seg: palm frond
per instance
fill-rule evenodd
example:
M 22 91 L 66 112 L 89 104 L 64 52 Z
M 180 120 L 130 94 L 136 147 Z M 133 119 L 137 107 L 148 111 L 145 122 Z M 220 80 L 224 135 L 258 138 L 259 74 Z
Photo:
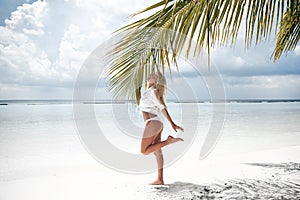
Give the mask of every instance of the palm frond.
M 273 55 L 275 61 L 279 59 L 282 54 L 282 53 L 286 53 L 295 49 L 300 39 L 300 4 L 298 0 L 298 5 L 295 1 L 291 1 L 287 10 L 284 15 L 282 20 L 281 20 L 279 33 L 277 35 L 276 47 L 272 55 Z
M 116 31 L 117 36 L 123 34 L 120 40 L 112 48 L 108 53 L 110 60 L 109 67 L 107 71 L 108 83 L 108 89 L 118 98 L 127 98 L 139 101 L 140 93 L 140 88 L 144 85 L 146 77 L 151 73 L 157 71 L 165 72 L 166 65 L 170 71 L 172 62 L 176 65 L 178 56 L 180 55 L 185 45 L 188 44 L 188 48 L 185 49 L 186 57 L 192 50 L 195 57 L 204 49 L 207 49 L 209 57 L 210 52 L 210 48 L 218 45 L 225 46 L 235 44 L 240 28 L 242 19 L 246 20 L 245 47 L 250 47 L 253 42 L 257 43 L 271 35 L 272 31 L 276 32 L 280 25 L 274 56 L 275 60 L 279 58 L 282 52 L 286 52 L 292 50 L 296 46 L 299 39 L 299 0 L 192 0 L 162 0 L 134 14 L 135 15 L 147 12 L 156 9 L 160 9 L 147 17 L 136 21 L 123 27 Z M 196 43 L 196 49 L 190 49 L 194 39 Z

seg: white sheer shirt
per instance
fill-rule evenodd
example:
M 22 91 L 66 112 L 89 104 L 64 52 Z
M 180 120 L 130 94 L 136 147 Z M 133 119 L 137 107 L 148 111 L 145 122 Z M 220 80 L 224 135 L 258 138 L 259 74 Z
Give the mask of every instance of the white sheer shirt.
M 155 89 L 154 87 L 150 87 L 145 91 L 140 100 L 140 104 L 139 107 L 141 111 L 153 114 L 158 116 L 159 118 L 162 114 L 162 110 L 165 108 L 164 106 L 158 99 L 155 94 Z

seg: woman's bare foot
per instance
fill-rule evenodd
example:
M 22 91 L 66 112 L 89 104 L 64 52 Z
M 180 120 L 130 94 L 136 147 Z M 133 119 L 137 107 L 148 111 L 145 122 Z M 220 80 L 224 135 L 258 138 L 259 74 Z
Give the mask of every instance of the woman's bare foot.
M 181 138 L 175 138 L 169 135 L 167 139 L 168 143 L 169 144 L 174 143 L 180 141 L 185 141 Z
M 150 185 L 164 185 L 164 181 L 159 179 L 157 179 L 157 180 L 151 183 L 148 184 Z

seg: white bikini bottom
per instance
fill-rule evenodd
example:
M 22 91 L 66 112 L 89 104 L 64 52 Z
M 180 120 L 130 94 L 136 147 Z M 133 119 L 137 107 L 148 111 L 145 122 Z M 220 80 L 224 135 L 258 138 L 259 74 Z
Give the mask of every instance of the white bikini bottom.
M 150 121 L 154 121 L 152 120 L 158 121 L 162 123 L 163 123 L 159 117 L 157 116 L 150 118 L 146 120 L 145 119 L 145 124 L 146 124 Z

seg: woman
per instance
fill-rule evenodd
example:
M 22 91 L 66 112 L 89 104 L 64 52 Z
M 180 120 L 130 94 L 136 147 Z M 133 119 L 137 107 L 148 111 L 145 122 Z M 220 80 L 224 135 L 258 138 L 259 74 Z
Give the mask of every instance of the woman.
M 183 141 L 183 139 L 179 138 L 175 138 L 169 135 L 165 141 L 161 141 L 161 136 L 163 129 L 163 124 L 161 116 L 164 115 L 170 123 L 172 127 L 175 131 L 179 130 L 183 131 L 183 128 L 175 124 L 171 118 L 167 110 L 164 99 L 165 88 L 166 84 L 166 80 L 164 76 L 160 73 L 156 73 L 150 75 L 147 80 L 147 89 L 143 95 L 140 101 L 140 108 L 142 112 L 145 123 L 145 127 L 141 144 L 141 153 L 145 155 L 152 153 L 156 156 L 157 163 L 158 167 L 158 176 L 157 180 L 149 184 L 156 185 L 164 185 L 163 174 L 163 157 L 162 153 L 161 148 L 174 142 Z

